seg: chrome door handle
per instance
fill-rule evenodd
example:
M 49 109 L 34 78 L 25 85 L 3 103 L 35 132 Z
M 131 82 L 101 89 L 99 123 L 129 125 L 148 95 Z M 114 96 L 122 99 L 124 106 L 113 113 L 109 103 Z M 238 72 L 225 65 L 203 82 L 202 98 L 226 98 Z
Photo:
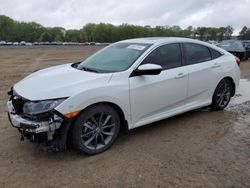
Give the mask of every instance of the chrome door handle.
M 221 66 L 219 63 L 214 63 L 212 66 L 212 68 L 217 68 Z
M 182 73 L 180 73 L 174 78 L 178 79 L 182 78 L 186 76 L 186 74 Z

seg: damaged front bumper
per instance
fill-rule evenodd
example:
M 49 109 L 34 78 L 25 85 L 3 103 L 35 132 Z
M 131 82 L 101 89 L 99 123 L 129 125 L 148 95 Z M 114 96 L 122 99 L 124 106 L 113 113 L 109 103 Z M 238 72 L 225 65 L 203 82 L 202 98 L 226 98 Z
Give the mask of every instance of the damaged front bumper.
M 12 114 L 10 111 L 8 114 L 9 115 L 9 119 L 13 127 L 26 130 L 27 132 L 36 133 L 36 134 L 44 132 L 51 133 L 52 133 L 57 129 L 59 129 L 62 123 L 62 119 L 57 116 L 49 121 L 43 121 L 39 122 L 25 119 L 20 116 L 16 114 Z
M 32 142 L 37 142 L 44 150 L 49 151 L 62 151 L 66 149 L 66 145 L 69 128 L 71 124 L 71 120 L 65 118 L 56 111 L 48 112 L 46 118 L 31 117 L 27 118 L 21 114 L 16 113 L 13 105 L 10 99 L 7 103 L 9 120 L 13 127 L 17 128 L 21 134 L 21 140 L 26 138 Z

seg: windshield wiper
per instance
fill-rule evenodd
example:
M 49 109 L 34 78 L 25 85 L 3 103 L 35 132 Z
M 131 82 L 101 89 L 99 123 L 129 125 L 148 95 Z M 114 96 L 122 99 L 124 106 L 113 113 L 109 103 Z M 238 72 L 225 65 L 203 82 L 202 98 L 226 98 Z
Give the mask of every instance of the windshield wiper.
M 85 71 L 98 73 L 99 72 L 95 69 L 93 69 L 85 67 L 80 67 L 82 68 L 80 69 Z

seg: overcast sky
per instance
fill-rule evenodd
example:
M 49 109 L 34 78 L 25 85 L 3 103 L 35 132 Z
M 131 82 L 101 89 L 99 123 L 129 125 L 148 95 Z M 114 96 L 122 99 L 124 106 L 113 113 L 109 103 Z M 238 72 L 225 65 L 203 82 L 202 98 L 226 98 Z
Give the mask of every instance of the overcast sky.
M 80 28 L 87 23 L 98 23 L 102 22 L 116 24 L 114 25 L 125 23 L 143 25 L 149 25 L 153 26 L 158 25 L 178 25 L 184 28 L 190 25 L 197 26 L 222 26 L 231 25 L 238 31 L 245 25 L 250 27 L 250 0 L 0 0 L 0 14 L 6 15 L 18 21 L 34 21 L 46 26 L 62 26 L 68 29 L 71 28 Z

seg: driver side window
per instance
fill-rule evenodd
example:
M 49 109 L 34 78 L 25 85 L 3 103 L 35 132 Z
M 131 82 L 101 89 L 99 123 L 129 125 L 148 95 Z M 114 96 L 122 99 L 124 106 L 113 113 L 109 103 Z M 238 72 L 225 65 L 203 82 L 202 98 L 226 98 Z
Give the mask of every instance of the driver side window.
M 182 59 L 180 45 L 178 44 L 168 44 L 159 47 L 152 52 L 146 57 L 142 63 L 143 64 L 156 64 L 162 66 L 163 69 L 168 69 L 177 67 L 181 66 L 182 62 Z

